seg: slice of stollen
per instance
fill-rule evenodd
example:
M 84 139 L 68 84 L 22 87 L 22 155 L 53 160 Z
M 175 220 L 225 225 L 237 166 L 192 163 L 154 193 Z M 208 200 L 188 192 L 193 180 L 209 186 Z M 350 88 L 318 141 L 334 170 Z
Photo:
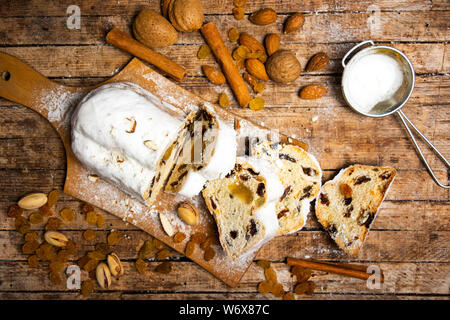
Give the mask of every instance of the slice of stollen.
M 315 213 L 320 223 L 342 250 L 351 255 L 357 255 L 364 242 L 370 227 L 376 216 L 382 202 L 385 197 L 392 182 L 396 174 L 395 168 L 370 166 L 362 165 L 353 165 L 340 171 L 334 179 L 325 183 L 317 200 L 315 209 Z

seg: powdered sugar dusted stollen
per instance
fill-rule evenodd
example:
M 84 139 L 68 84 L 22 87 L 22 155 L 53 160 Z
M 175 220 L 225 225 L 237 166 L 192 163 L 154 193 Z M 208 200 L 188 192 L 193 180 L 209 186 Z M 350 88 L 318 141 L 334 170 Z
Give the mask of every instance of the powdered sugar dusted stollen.
M 315 157 L 298 146 L 288 144 L 272 143 L 266 140 L 255 142 L 251 148 L 252 156 L 269 161 L 279 176 L 283 185 L 284 190 L 275 206 L 280 227 L 278 233 L 279 235 L 292 233 L 298 231 L 305 225 L 310 208 L 310 203 L 318 196 L 321 186 L 322 171 Z
M 182 111 L 160 101 L 156 96 L 136 85 L 129 83 L 112 83 L 101 86 L 89 93 L 79 104 L 72 117 L 72 150 L 77 157 L 91 172 L 116 185 L 124 191 L 147 204 L 151 204 L 164 184 L 184 141 L 187 123 L 186 116 Z
M 366 236 L 371 224 L 375 218 L 381 204 L 387 193 L 390 186 L 396 175 L 395 168 L 370 166 L 362 165 L 354 165 L 340 171 L 338 175 L 332 180 L 324 184 L 321 192 L 316 202 L 316 206 L 315 213 L 319 221 L 339 247 L 350 255 L 357 255 L 365 240 Z
M 270 168 L 270 164 L 263 160 L 253 159 L 246 157 L 238 157 L 234 168 L 226 177 L 207 182 L 202 194 L 208 208 L 215 220 L 218 228 L 220 243 L 229 257 L 235 260 L 258 249 L 261 245 L 275 236 L 278 230 L 278 222 L 275 211 L 275 203 L 282 193 L 283 189 L 279 178 Z
M 234 168 L 236 161 L 236 153 L 237 147 L 236 134 L 233 125 L 218 117 L 210 106 L 203 104 L 196 118 L 189 127 L 190 139 L 186 139 L 182 152 L 170 177 L 166 187 L 166 191 L 177 193 L 187 197 L 192 197 L 200 193 L 207 181 L 223 177 Z

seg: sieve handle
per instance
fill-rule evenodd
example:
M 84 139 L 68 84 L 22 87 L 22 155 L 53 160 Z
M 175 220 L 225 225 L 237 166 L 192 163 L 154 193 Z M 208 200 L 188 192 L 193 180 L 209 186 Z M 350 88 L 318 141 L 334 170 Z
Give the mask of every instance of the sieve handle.
M 446 189 L 450 189 L 450 186 L 442 184 L 435 175 L 429 164 L 426 159 L 413 134 L 409 126 L 429 145 L 438 156 L 445 164 L 447 168 L 450 168 L 450 163 L 428 139 L 422 134 L 419 130 L 406 116 L 400 109 L 397 113 L 411 138 L 413 142 L 415 147 L 427 169 L 429 173 L 432 177 L 435 182 L 441 187 Z
M 373 46 L 375 45 L 373 41 L 371 40 L 366 40 L 356 45 L 346 53 L 346 54 L 342 60 L 342 64 L 345 69 L 346 65 L 346 61 L 349 56 L 357 49 L 362 46 L 366 45 L 367 44 L 371 44 L 369 45 Z

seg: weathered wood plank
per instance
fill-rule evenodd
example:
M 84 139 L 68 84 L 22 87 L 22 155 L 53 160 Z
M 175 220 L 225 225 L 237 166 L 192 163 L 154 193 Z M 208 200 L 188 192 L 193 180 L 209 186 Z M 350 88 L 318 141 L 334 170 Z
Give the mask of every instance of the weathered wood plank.
M 347 107 L 332 107 L 326 108 L 268 108 L 257 112 L 247 109 L 231 109 L 242 116 L 259 122 L 270 128 L 305 141 L 310 145 L 310 150 L 318 159 L 323 169 L 337 169 L 352 163 L 366 163 L 382 165 L 391 165 L 399 169 L 416 169 L 423 170 L 423 165 L 416 153 L 403 127 L 395 116 L 378 119 L 367 118 L 354 113 Z M 45 119 L 27 108 L 4 107 L 0 119 L 0 150 L 5 156 L 0 159 L 0 167 L 12 169 L 65 169 L 64 150 L 58 136 Z M 449 136 L 448 135 L 450 108 L 446 106 L 427 107 L 406 105 L 405 112 L 422 132 L 446 155 L 450 154 Z M 424 147 L 424 153 L 434 167 L 444 169 L 441 162 L 430 149 Z M 57 158 L 39 157 L 43 154 L 49 154 Z M 272 99 L 277 100 L 276 96 Z
M 360 12 L 328 14 L 323 13 L 315 14 L 306 14 L 305 23 L 300 33 L 284 35 L 282 40 L 309 43 L 324 43 L 351 42 L 359 41 L 369 38 L 378 41 L 416 41 L 420 42 L 433 41 L 448 41 L 447 23 L 450 18 L 450 12 L 446 11 L 416 12 L 381 12 L 376 15 L 377 24 L 373 24 L 375 14 Z M 76 44 L 104 44 L 106 32 L 113 27 L 129 32 L 133 16 L 120 15 L 122 16 L 103 16 L 97 17 L 89 16 L 81 18 L 81 30 L 69 30 L 66 25 L 67 17 L 7 17 L 3 19 L 0 28 L 0 45 Z M 206 21 L 214 21 L 217 25 L 221 34 L 225 35 L 227 30 L 234 26 L 253 34 L 280 33 L 283 21 L 288 15 L 280 14 L 277 19 L 277 23 L 263 27 L 253 25 L 246 19 L 237 22 L 231 15 L 212 15 L 207 17 Z M 203 40 L 198 32 L 180 34 L 178 44 L 195 44 L 203 43 Z
M 375 9 L 372 1 L 365 0 L 361 1 L 339 1 L 329 0 L 315 1 L 311 0 L 299 2 L 295 2 L 271 0 L 257 0 L 255 1 L 248 1 L 244 8 L 246 12 L 251 12 L 262 7 L 268 7 L 272 8 L 279 13 L 299 11 L 306 12 L 317 12 L 366 11 L 370 12 Z M 54 0 L 48 1 L 46 6 L 42 6 L 42 0 L 4 0 L 0 9 L 0 16 L 10 17 L 13 16 L 66 16 L 67 7 L 72 4 L 69 0 L 61 1 Z M 98 0 L 85 0 L 78 4 L 82 15 L 85 16 L 91 15 L 95 16 L 100 15 L 122 15 L 124 14 L 133 15 L 143 8 L 151 8 L 159 12 L 159 1 L 135 0 L 122 0 L 118 2 L 115 0 L 104 1 Z M 398 1 L 386 0 L 377 1 L 376 5 L 380 10 L 399 11 L 410 11 L 435 9 L 443 7 L 445 1 L 434 1 L 432 6 L 430 1 L 416 0 L 402 0 Z M 202 3 L 205 14 L 219 14 L 230 13 L 233 7 L 233 2 L 229 0 L 203 0 Z
M 303 258 L 308 257 L 316 259 L 324 259 L 358 261 L 403 261 L 450 262 L 448 254 L 450 247 L 450 235 L 448 231 L 417 230 L 410 230 L 406 231 L 400 230 L 391 231 L 387 230 L 371 230 L 362 250 L 357 257 L 352 258 L 348 256 L 336 246 L 324 231 L 307 231 L 303 230 L 294 235 L 277 237 L 265 245 L 257 255 L 256 259 L 264 259 L 276 261 L 284 260 L 288 256 Z M 137 253 L 144 240 L 151 238 L 144 232 L 137 230 L 125 230 L 121 232 L 126 238 L 113 249 L 124 260 L 137 259 Z M 0 231 L 0 242 L 5 247 L 0 254 L 0 260 L 25 260 L 26 256 L 21 253 L 21 246 L 24 242 L 22 236 L 14 231 Z M 85 241 L 82 237 L 82 230 L 78 231 L 64 231 L 67 237 L 80 244 L 79 257 L 84 252 L 92 250 L 95 243 L 106 241 L 107 231 L 97 231 L 97 241 L 93 242 Z M 171 258 L 184 258 L 184 256 L 172 250 Z M 86 223 L 82 228 L 88 228 Z
M 376 263 L 385 273 L 385 282 L 380 290 L 367 288 L 365 281 L 320 272 L 314 273 L 312 279 L 316 285 L 316 293 L 327 293 L 378 294 L 384 293 L 399 294 L 448 294 L 448 279 L 441 275 L 449 274 L 450 265 L 442 263 L 426 263 L 422 264 L 410 263 Z M 257 283 L 264 279 L 262 269 L 253 264 L 243 278 L 239 286 L 235 288 L 230 288 L 193 263 L 189 262 L 180 262 L 174 263 L 172 272 L 164 276 L 151 271 L 146 276 L 138 276 L 133 263 L 129 262 L 124 262 L 125 275 L 112 283 L 111 290 L 122 290 L 145 291 L 184 292 L 194 292 L 199 291 L 203 293 L 210 292 L 248 292 L 256 293 Z M 51 284 L 47 276 L 47 271 L 39 269 L 30 269 L 24 262 L 0 262 L 0 291 L 4 292 L 25 290 L 30 292 L 39 291 L 64 290 L 65 285 L 57 286 Z M 277 263 L 272 265 L 277 273 L 279 281 L 287 291 L 292 289 L 296 279 L 290 275 L 288 265 Z M 158 263 L 149 263 L 149 270 L 153 269 Z
M 97 46 L 48 46 L 40 47 L 26 46 L 0 48 L 1 51 L 19 58 L 48 77 L 104 77 L 111 76 L 125 64 L 132 56 L 109 45 L 99 45 Z M 392 46 L 404 52 L 410 59 L 417 73 L 450 73 L 450 66 L 444 62 L 450 59 L 448 50 L 449 44 L 439 43 L 380 43 L 380 44 Z M 294 51 L 303 67 L 305 66 L 309 58 L 316 53 L 322 51 L 327 52 L 331 60 L 329 65 L 320 71 L 308 74 L 336 74 L 342 72 L 341 60 L 345 53 L 353 47 L 355 43 L 322 44 L 282 43 L 283 48 Z M 185 67 L 189 76 L 203 76 L 201 69 L 202 64 L 216 65 L 214 58 L 211 56 L 204 60 L 197 59 L 196 55 L 199 45 L 177 46 L 159 49 L 159 52 Z M 91 61 L 92 56 L 101 57 L 94 65 Z M 230 51 L 234 49 L 237 45 L 227 42 Z M 259 40 L 263 40 L 262 34 Z
M 390 230 L 413 231 L 450 231 L 450 202 L 416 201 L 395 201 L 385 200 L 379 214 L 371 226 L 372 230 Z M 59 212 L 64 208 L 71 208 L 76 214 L 77 212 L 75 221 L 61 227 L 60 230 L 84 230 L 91 227 L 85 223 L 85 217 L 79 213 L 81 208 L 82 203 L 62 194 L 62 199 L 67 198 L 69 200 L 60 200 L 53 209 L 56 217 L 59 217 Z M 140 230 L 133 225 L 123 221 L 115 216 L 97 208 L 96 212 L 103 215 L 105 219 L 105 227 L 100 229 L 94 228 L 97 230 L 108 230 L 112 229 L 127 230 Z M 7 208 L 14 203 L 1 201 L 0 204 L 0 231 L 15 230 L 14 224 L 14 220 L 6 217 Z M 303 230 L 321 230 L 322 228 L 318 223 L 312 211 Z M 32 226 L 32 230 L 42 231 L 42 225 Z M 414 208 L 413 214 L 411 208 Z

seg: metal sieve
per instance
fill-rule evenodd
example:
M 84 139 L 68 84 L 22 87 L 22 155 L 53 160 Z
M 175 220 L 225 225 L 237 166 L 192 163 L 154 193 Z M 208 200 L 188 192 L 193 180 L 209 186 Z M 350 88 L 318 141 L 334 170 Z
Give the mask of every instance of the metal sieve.
M 406 116 L 401 109 L 406 103 L 410 97 L 414 87 L 415 77 L 415 73 L 412 65 L 408 58 L 400 51 L 392 47 L 375 45 L 373 41 L 367 40 L 356 45 L 350 50 L 347 53 L 342 60 L 342 64 L 344 68 L 341 85 L 342 92 L 345 100 L 350 107 L 357 112 L 366 116 L 373 117 L 383 117 L 395 113 L 398 115 L 412 140 L 417 151 L 432 178 L 440 187 L 448 189 L 450 186 L 442 184 L 438 179 L 431 168 L 418 144 L 416 139 L 412 131 L 413 130 L 425 141 L 445 164 L 447 168 L 450 168 L 450 163 L 437 149 L 418 129 Z M 400 66 L 403 72 L 404 80 L 400 87 L 391 97 L 379 102 L 368 111 L 361 108 L 352 102 L 352 98 L 345 83 L 347 83 L 351 70 L 350 66 L 366 55 L 371 55 L 373 54 L 382 54 L 387 55 L 395 59 Z M 364 48 L 360 47 L 367 46 Z

